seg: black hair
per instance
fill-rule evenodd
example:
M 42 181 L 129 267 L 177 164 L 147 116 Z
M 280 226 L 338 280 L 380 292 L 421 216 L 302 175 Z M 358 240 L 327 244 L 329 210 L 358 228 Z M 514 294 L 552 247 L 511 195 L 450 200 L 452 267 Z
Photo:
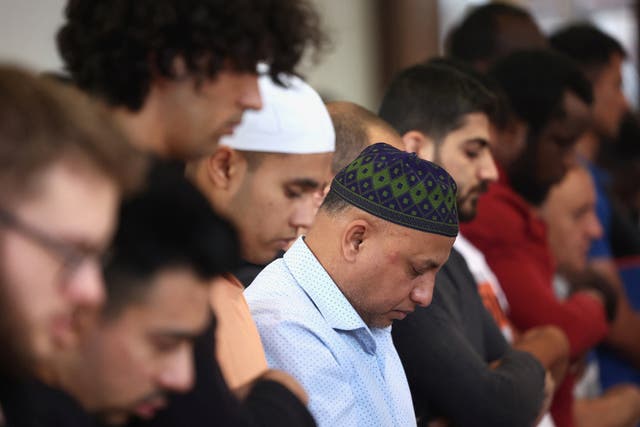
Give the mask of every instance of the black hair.
M 327 40 L 319 26 L 319 17 L 307 0 L 112 0 L 107 2 L 92 0 L 69 0 L 65 10 L 66 21 L 57 36 L 58 48 L 66 67 L 79 87 L 105 99 L 111 105 L 124 106 L 134 111 L 141 109 L 155 75 L 174 79 L 174 61 L 178 56 L 184 59 L 189 72 L 199 77 L 213 78 L 227 64 L 237 71 L 255 72 L 257 63 L 263 61 L 270 65 L 270 74 L 277 83 L 279 73 L 292 73 L 309 45 L 320 51 Z
M 559 53 L 547 50 L 527 50 L 513 53 L 497 61 L 488 73 L 500 87 L 504 94 L 512 112 L 529 126 L 529 134 L 537 135 L 548 123 L 552 116 L 563 113 L 563 96 L 566 91 L 571 92 L 584 102 L 590 106 L 593 101 L 593 97 L 591 85 L 579 68 L 567 57 Z
M 616 39 L 601 31 L 589 23 L 577 23 L 563 28 L 552 35 L 549 39 L 551 46 L 574 60 L 589 77 L 600 72 L 600 70 L 610 63 L 612 55 L 617 54 L 624 58 L 626 57 L 626 53 L 623 47 Z
M 565 95 L 568 91 L 589 106 L 592 102 L 592 90 L 589 82 L 574 62 L 565 56 L 551 50 L 527 50 L 513 53 L 497 61 L 489 73 L 500 86 L 508 103 L 512 115 L 524 122 L 527 127 L 525 146 L 511 164 L 505 165 L 509 178 L 511 187 L 521 196 L 530 203 L 537 206 L 543 202 L 554 182 L 539 179 L 540 166 L 537 151 L 544 129 L 555 119 L 562 119 L 568 114 L 564 103 Z
M 380 107 L 379 116 L 393 126 L 401 135 L 411 130 L 419 130 L 439 143 L 447 134 L 461 126 L 467 114 L 479 112 L 484 113 L 492 120 L 496 111 L 496 97 L 479 80 L 463 71 L 463 65 L 459 69 L 454 61 L 441 59 L 407 68 L 396 76 L 387 90 Z
M 156 273 L 171 268 L 188 268 L 203 280 L 209 280 L 218 275 L 236 268 L 239 262 L 239 244 L 233 227 L 214 212 L 205 197 L 184 177 L 183 168 L 174 163 L 156 161 L 150 171 L 146 188 L 141 192 L 123 201 L 119 215 L 119 224 L 105 269 L 105 278 L 108 296 L 105 313 L 112 316 L 144 295 Z
M 330 189 L 330 190 L 325 197 L 319 209 L 331 215 L 336 215 L 340 214 L 353 205 L 340 196 L 339 196 L 337 192 Z
M 448 34 L 445 45 L 445 50 L 448 56 L 470 63 L 478 61 L 492 61 L 509 52 L 503 52 L 500 39 L 498 18 L 503 16 L 512 18 L 529 20 L 537 27 L 532 17 L 525 9 L 509 4 L 497 2 L 479 6 L 471 10 L 461 23 L 452 29 Z

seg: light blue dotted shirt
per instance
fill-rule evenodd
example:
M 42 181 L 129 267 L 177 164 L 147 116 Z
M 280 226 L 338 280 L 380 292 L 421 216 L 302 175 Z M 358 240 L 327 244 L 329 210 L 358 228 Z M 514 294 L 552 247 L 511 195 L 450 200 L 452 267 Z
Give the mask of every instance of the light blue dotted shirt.
M 367 327 L 363 321 L 300 237 L 281 259 L 274 261 L 263 270 L 244 293 L 259 331 L 270 367 L 289 372 L 304 386 L 310 397 L 309 408 L 320 427 L 351 426 L 416 426 L 410 392 L 404 371 L 392 341 L 390 327 L 381 329 Z

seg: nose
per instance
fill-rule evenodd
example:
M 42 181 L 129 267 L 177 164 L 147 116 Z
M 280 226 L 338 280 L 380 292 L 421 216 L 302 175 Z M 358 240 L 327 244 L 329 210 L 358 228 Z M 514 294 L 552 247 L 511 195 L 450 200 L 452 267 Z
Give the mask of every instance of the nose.
M 158 377 L 158 382 L 162 389 L 183 393 L 191 389 L 194 384 L 194 377 L 193 354 L 189 347 L 185 345 L 171 357 L 163 367 Z
M 241 94 L 239 101 L 243 109 L 256 110 L 262 109 L 263 105 L 258 83 L 258 78 L 256 74 L 248 73 L 247 75 L 242 77 L 241 84 Z
M 498 177 L 498 172 L 495 161 L 491 153 L 487 150 L 486 154 L 481 165 L 479 176 L 481 181 L 489 182 L 493 182 L 497 181 Z
M 106 296 L 103 278 L 100 266 L 97 262 L 88 259 L 83 262 L 65 279 L 66 283 L 64 287 L 64 295 L 71 303 L 78 307 L 85 307 L 98 308 L 104 303 Z
M 315 194 L 311 194 L 305 195 L 304 199 L 295 209 L 291 217 L 291 226 L 297 229 L 300 228 L 309 228 L 312 224 L 319 207 L 318 198 Z
M 433 295 L 433 291 L 435 282 L 435 276 L 426 278 L 423 282 L 413 288 L 410 295 L 410 299 L 418 305 L 422 307 L 426 307 L 431 303 Z
M 620 102 L 623 113 L 627 113 L 631 110 L 631 106 L 629 101 L 622 90 L 620 90 L 619 93 L 620 98 L 621 98 Z
M 588 216 L 587 223 L 587 228 L 586 226 L 588 237 L 589 235 L 589 240 L 593 240 L 601 238 L 603 234 L 603 229 L 601 224 L 595 212 L 592 211 Z

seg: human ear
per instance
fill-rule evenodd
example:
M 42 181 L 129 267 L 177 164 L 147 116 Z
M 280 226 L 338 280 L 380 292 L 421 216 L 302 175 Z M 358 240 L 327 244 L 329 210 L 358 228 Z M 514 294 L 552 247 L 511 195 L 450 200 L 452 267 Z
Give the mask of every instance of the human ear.
M 416 130 L 412 130 L 405 133 L 402 137 L 402 139 L 405 151 L 418 154 L 419 157 L 433 162 L 435 155 L 435 144 L 433 140 L 422 132 Z
M 206 159 L 206 172 L 208 179 L 216 188 L 228 190 L 239 179 L 241 179 L 243 174 L 246 169 L 246 162 L 240 153 L 226 146 L 220 146 L 215 152 Z
M 359 254 L 362 252 L 364 241 L 369 238 L 370 228 L 370 224 L 366 221 L 361 219 L 357 219 L 348 224 L 343 234 L 342 241 L 342 250 L 344 258 L 349 262 L 354 262 Z

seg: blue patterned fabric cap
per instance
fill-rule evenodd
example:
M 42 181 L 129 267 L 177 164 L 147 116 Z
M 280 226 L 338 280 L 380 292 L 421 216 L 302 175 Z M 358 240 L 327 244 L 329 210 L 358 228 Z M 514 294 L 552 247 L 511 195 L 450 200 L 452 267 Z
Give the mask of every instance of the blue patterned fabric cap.
M 416 154 L 404 152 L 384 143 L 377 143 L 364 149 L 358 157 L 336 175 L 331 184 L 331 190 L 350 204 L 382 219 L 417 230 L 453 237 L 458 235 L 458 216 L 456 204 L 456 184 L 452 177 L 442 168 L 431 162 L 418 158 Z

